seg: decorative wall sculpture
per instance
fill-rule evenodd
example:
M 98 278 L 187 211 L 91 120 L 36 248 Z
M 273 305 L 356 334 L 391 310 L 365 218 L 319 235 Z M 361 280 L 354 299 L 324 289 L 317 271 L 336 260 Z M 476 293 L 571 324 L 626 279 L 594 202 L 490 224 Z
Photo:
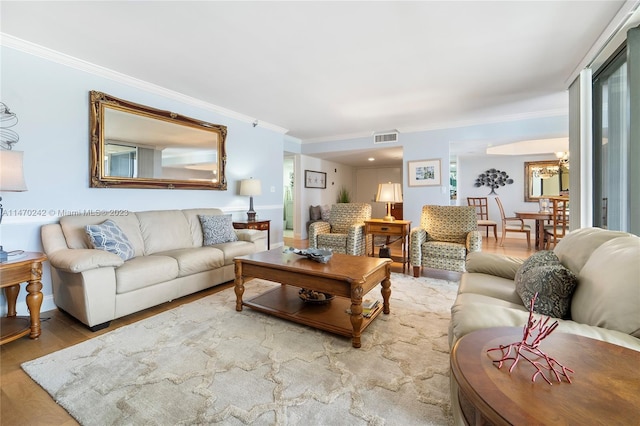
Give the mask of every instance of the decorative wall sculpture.
M 502 171 L 492 168 L 483 173 L 478 176 L 474 185 L 476 187 L 486 186 L 491 188 L 491 192 L 487 195 L 498 195 L 495 191 L 498 187 L 513 183 L 515 181 L 513 179 L 509 178 L 509 176 L 506 172 Z

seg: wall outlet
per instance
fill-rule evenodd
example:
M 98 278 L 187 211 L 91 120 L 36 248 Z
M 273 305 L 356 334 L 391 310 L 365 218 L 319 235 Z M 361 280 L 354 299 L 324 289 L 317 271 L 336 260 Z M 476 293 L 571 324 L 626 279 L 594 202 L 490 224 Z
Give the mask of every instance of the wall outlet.
M 276 189 L 275 190 L 275 186 L 271 186 L 270 188 L 270 192 L 273 193 L 275 193 Z

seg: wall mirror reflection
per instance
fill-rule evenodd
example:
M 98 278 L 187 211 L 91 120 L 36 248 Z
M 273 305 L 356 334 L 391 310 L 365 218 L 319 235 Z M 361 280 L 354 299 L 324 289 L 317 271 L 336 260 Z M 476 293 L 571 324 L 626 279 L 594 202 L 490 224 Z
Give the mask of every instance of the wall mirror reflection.
M 90 95 L 91 127 L 91 174 L 90 187 L 164 188 L 187 189 L 211 189 L 226 190 L 225 166 L 226 158 L 225 152 L 226 126 L 218 125 L 122 100 L 100 92 L 92 91 Z
M 569 170 L 567 165 L 562 165 L 557 161 L 539 161 L 535 162 L 525 162 L 525 202 L 538 202 L 539 198 L 545 198 L 562 195 L 568 195 L 569 187 Z

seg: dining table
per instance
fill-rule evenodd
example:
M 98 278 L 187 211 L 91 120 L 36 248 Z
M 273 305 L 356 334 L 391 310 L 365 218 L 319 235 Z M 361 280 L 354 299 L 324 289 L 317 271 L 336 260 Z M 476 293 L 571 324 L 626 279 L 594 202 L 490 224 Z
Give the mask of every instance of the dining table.
M 526 220 L 535 220 L 535 246 L 536 250 L 542 250 L 544 243 L 544 223 L 552 218 L 552 212 L 550 211 L 545 212 L 535 211 L 515 211 L 515 216 L 521 219 Z

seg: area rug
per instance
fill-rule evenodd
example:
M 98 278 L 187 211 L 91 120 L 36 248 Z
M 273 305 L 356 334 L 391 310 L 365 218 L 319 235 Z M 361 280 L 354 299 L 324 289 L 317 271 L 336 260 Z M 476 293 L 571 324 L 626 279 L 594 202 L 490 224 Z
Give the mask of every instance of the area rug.
M 390 315 L 381 314 L 362 334 L 362 348 L 352 348 L 350 339 L 283 320 L 246 308 L 241 312 L 235 311 L 235 293 L 230 288 L 21 365 L 23 369 L 82 425 L 156 425 L 221 424 L 296 425 L 451 425 L 449 390 L 449 357 L 447 334 L 450 311 L 457 289 L 457 283 L 393 273 Z M 245 300 L 277 284 L 261 280 L 246 282 Z M 368 295 L 381 299 L 380 291 L 374 290 Z

